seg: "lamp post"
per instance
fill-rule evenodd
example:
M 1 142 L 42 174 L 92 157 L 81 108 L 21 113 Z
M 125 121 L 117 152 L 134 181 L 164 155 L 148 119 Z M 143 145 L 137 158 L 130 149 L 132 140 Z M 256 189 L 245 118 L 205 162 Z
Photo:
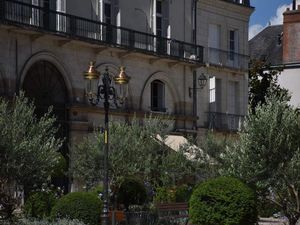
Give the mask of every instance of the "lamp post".
M 204 73 L 201 73 L 198 78 L 199 79 L 196 79 L 196 75 L 194 72 L 193 76 L 194 82 L 193 80 L 193 85 L 192 89 L 190 86 L 189 89 L 189 97 L 192 97 L 192 91 L 197 90 L 201 90 L 205 87 L 207 82 L 207 78 Z M 199 86 L 197 89 L 196 84 L 196 80 L 198 81 L 198 86 Z
M 102 76 L 99 71 L 96 70 L 95 65 L 94 67 L 95 62 L 90 62 L 89 69 L 84 73 L 84 77 L 86 82 L 86 94 L 90 103 L 95 106 L 99 104 L 102 100 L 104 104 L 105 115 L 104 138 L 104 153 L 103 168 L 104 172 L 103 181 L 103 208 L 101 216 L 101 225 L 109 225 L 109 216 L 108 193 L 108 185 L 109 181 L 108 176 L 108 164 L 109 142 L 109 132 L 108 117 L 110 102 L 113 102 L 118 108 L 118 103 L 123 104 L 127 95 L 127 86 L 130 79 L 125 72 L 125 68 L 121 66 L 119 76 L 110 76 L 107 66 L 105 69 L 105 71 Z
M 193 87 L 189 87 L 189 97 L 191 98 L 193 94 L 193 116 L 197 117 L 197 95 L 196 91 L 198 90 L 202 90 L 206 85 L 207 81 L 207 78 L 204 73 L 201 73 L 197 79 L 197 75 L 195 70 L 193 73 Z M 194 129 L 196 129 L 197 125 L 197 121 L 195 120 L 194 119 L 193 124 Z M 197 82 L 198 80 L 198 88 L 197 86 Z

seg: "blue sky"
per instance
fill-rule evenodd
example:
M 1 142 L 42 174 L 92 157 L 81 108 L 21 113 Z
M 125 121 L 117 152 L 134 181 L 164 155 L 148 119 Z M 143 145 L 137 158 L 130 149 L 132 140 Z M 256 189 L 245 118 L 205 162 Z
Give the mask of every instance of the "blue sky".
M 250 19 L 249 37 L 250 39 L 256 34 L 266 27 L 269 23 L 272 25 L 282 24 L 282 14 L 286 9 L 292 2 L 292 0 L 251 0 L 251 5 L 255 7 L 255 10 Z M 297 5 L 300 4 L 300 0 L 297 0 Z

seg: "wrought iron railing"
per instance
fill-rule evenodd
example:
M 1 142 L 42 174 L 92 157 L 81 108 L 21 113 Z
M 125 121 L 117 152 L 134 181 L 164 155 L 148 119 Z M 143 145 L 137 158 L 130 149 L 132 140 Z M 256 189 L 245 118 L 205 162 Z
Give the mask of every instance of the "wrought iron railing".
M 212 64 L 229 67 L 232 68 L 247 70 L 248 68 L 248 66 L 249 56 L 230 51 L 227 51 L 215 48 L 208 48 L 207 56 L 208 58 L 208 62 Z
M 211 129 L 219 130 L 224 131 L 238 131 L 242 126 L 245 116 L 241 115 L 232 114 L 224 113 L 213 112 L 209 112 L 208 115 L 208 128 Z
M 197 63 L 203 63 L 203 47 L 201 46 L 163 37 L 158 36 L 121 27 L 92 20 L 51 10 L 41 7 L 13 0 L 0 0 L 0 22 L 12 25 L 18 25 L 39 31 L 45 32 L 50 32 L 70 38 L 102 44 L 133 50 L 165 57 L 170 57 Z

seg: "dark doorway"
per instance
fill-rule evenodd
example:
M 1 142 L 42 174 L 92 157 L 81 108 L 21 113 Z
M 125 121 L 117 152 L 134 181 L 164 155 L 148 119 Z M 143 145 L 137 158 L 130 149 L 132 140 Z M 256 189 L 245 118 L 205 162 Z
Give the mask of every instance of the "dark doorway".
M 53 108 L 53 112 L 57 119 L 57 125 L 59 129 L 57 136 L 65 139 L 64 144 L 60 150 L 61 153 L 66 160 L 68 166 L 69 161 L 68 156 L 69 151 L 68 148 L 68 113 L 66 105 L 68 102 L 68 94 L 66 86 L 63 78 L 61 74 L 53 64 L 47 61 L 39 61 L 32 65 L 28 71 L 25 77 L 23 84 L 23 90 L 25 91 L 25 95 L 34 100 L 36 108 L 36 115 L 40 117 L 45 114 L 50 106 L 54 107 Z M 55 177 L 52 179 L 52 183 L 57 186 L 63 188 L 65 192 L 68 192 L 68 185 L 69 183 L 67 175 L 59 177 Z

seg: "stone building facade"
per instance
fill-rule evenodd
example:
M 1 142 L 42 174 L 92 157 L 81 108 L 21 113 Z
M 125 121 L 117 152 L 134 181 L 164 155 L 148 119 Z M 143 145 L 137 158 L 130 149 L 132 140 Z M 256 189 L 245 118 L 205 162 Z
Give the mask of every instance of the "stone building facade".
M 200 134 L 211 128 L 218 130 L 233 131 L 237 129 L 240 121 L 246 113 L 248 94 L 247 72 L 248 62 L 248 28 L 249 18 L 253 10 L 248 0 L 83 0 L 0 0 L 0 94 L 8 97 L 21 90 L 34 99 L 38 107 L 38 113 L 44 112 L 49 105 L 54 105 L 54 111 L 62 125 L 61 134 L 66 136 L 70 150 L 76 141 L 94 127 L 103 125 L 103 104 L 96 107 L 90 106 L 85 96 L 83 73 L 91 60 L 96 61 L 97 69 L 102 73 L 107 66 L 111 74 L 116 74 L 120 65 L 126 66 L 126 72 L 131 78 L 129 86 L 129 94 L 126 107 L 121 109 L 111 108 L 110 115 L 115 119 L 126 121 L 134 115 L 141 118 L 150 113 L 174 118 L 173 132 Z M 203 73 L 208 80 L 207 85 L 201 90 L 197 89 L 197 79 Z

